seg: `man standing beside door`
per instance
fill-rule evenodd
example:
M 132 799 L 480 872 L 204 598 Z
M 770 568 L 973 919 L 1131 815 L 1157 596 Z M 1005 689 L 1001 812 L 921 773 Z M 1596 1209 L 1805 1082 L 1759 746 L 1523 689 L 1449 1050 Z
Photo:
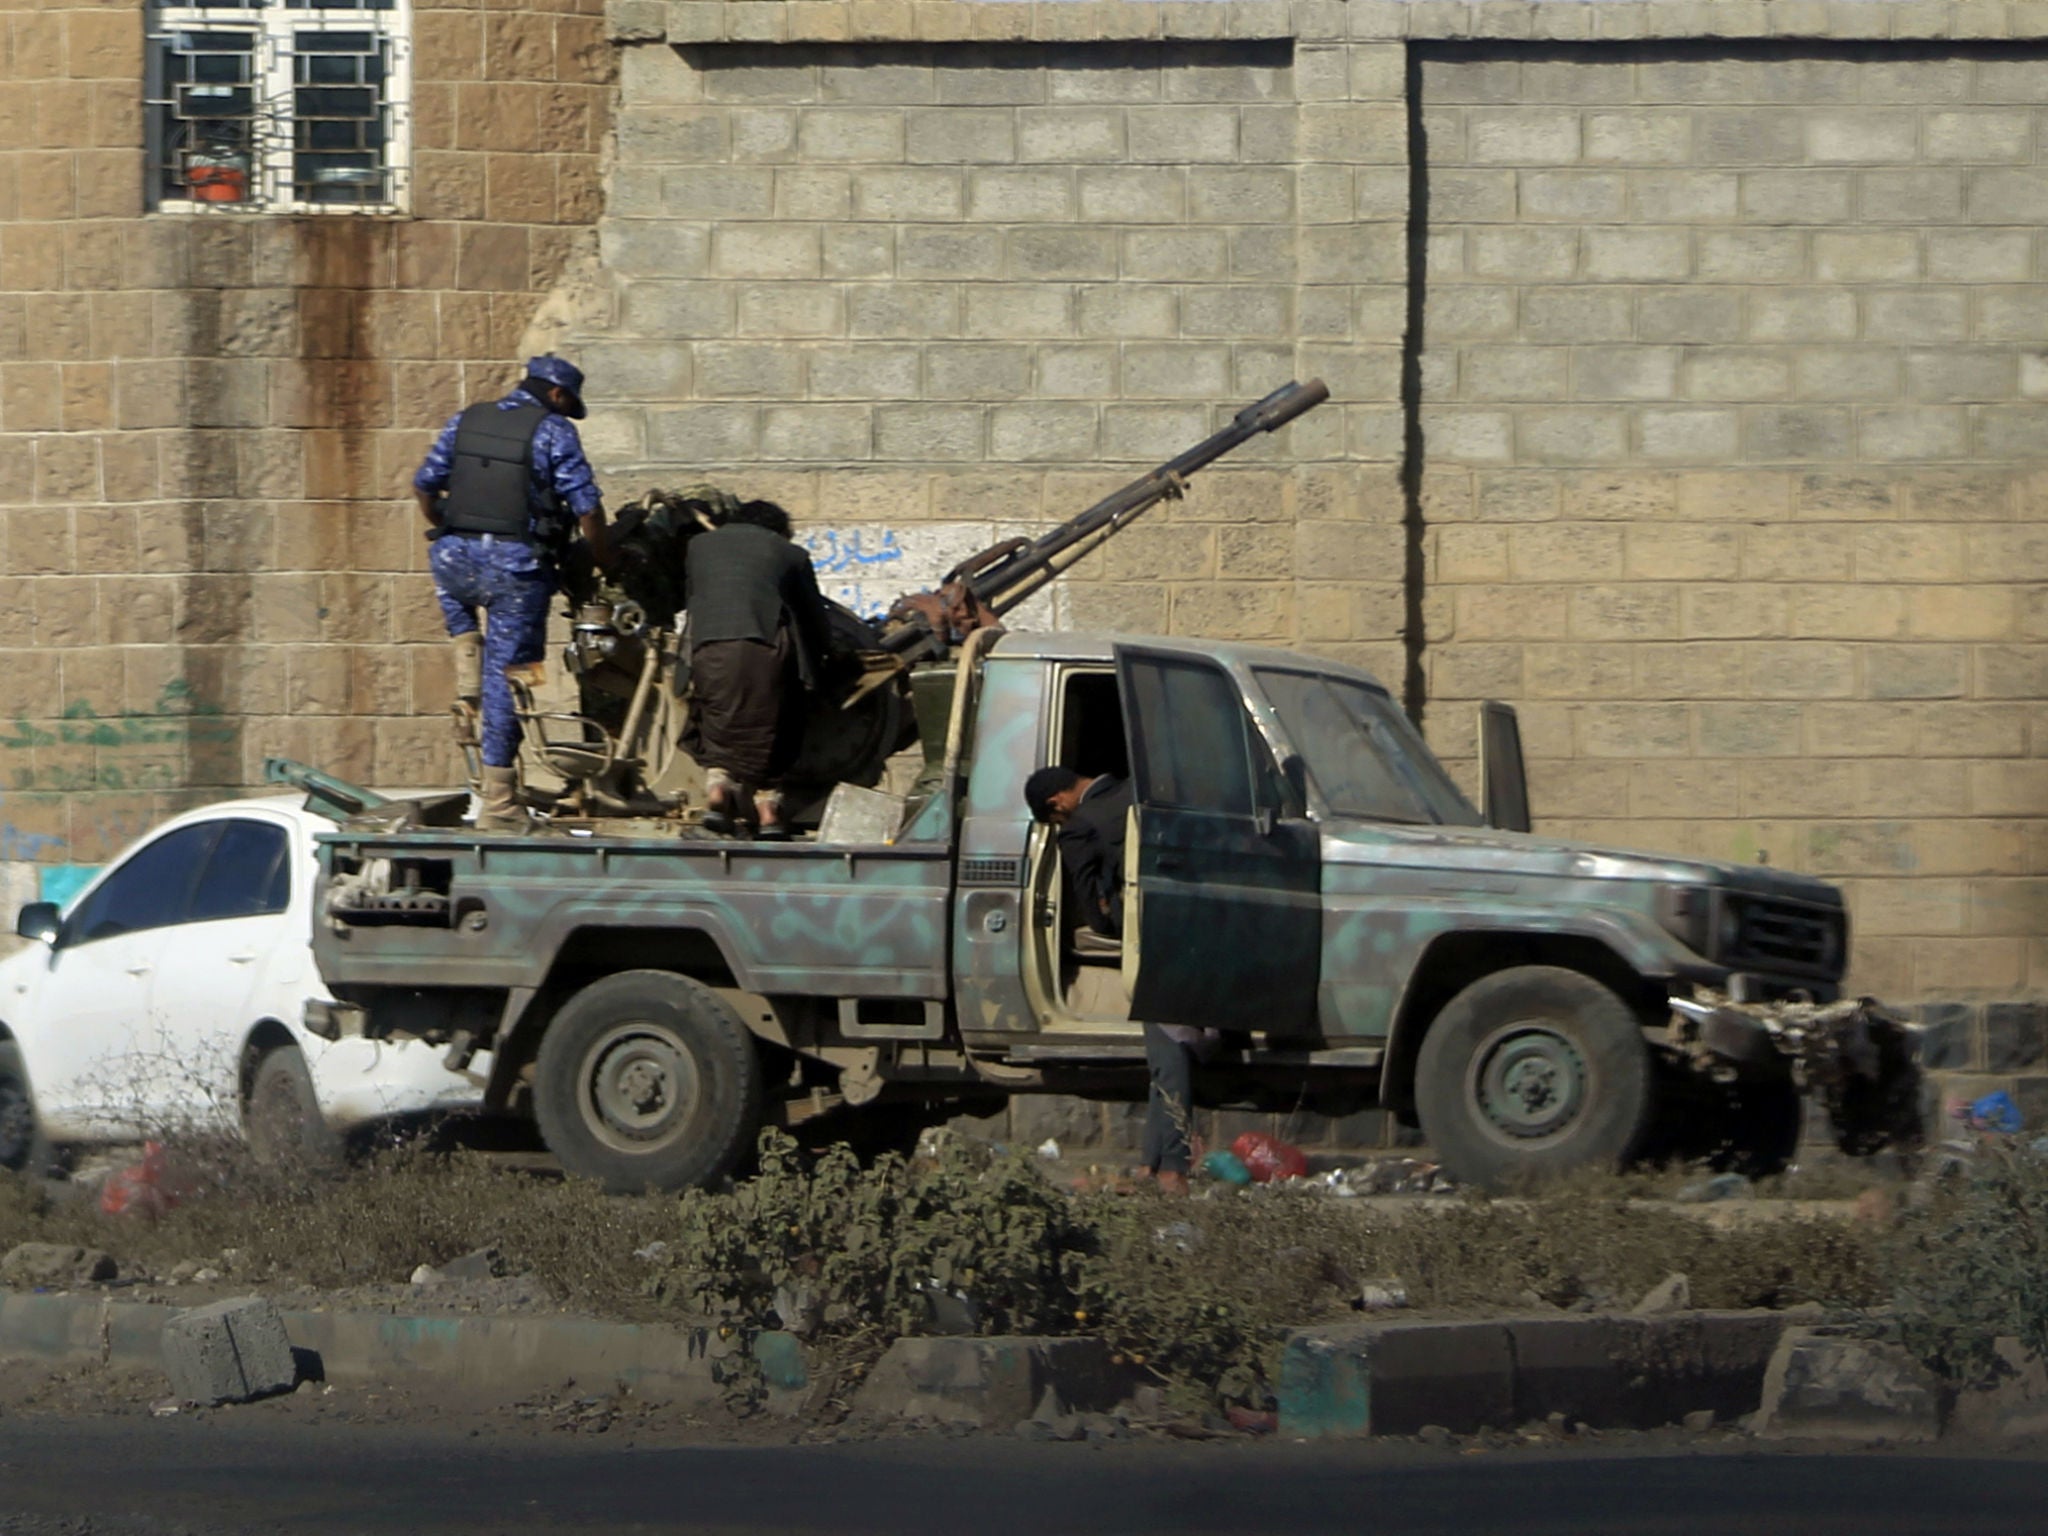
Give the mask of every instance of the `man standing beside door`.
M 1123 936 L 1123 886 L 1127 820 L 1133 797 L 1130 783 L 1111 774 L 1085 777 L 1070 768 L 1052 766 L 1037 770 L 1026 780 L 1025 797 L 1034 818 L 1056 827 L 1063 870 L 1084 921 L 1097 933 L 1111 937 Z M 1147 1022 L 1144 1027 L 1148 1076 L 1148 1108 L 1142 1148 L 1145 1169 L 1167 1193 L 1186 1194 L 1192 1158 L 1192 1081 L 1195 1052 L 1213 1038 L 1213 1032 Z

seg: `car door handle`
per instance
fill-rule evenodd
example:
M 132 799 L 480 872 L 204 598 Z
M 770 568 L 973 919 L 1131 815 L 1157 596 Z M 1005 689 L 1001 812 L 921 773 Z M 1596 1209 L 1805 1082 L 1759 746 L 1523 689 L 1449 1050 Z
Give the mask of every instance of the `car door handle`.
M 149 974 L 152 968 L 148 965 L 127 967 L 127 974 L 134 977 L 140 977 Z
M 258 957 L 253 953 L 244 953 L 227 957 L 230 964 L 243 965 L 251 963 Z
M 1186 860 L 1177 856 L 1165 855 L 1158 857 L 1155 861 L 1155 869 L 1164 872 L 1178 871 L 1187 868 Z

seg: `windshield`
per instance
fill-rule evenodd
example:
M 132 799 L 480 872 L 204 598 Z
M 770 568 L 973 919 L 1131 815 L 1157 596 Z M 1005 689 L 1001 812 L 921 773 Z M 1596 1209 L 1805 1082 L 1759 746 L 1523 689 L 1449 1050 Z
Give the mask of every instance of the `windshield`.
M 1254 674 L 1332 814 L 1374 820 L 1478 826 L 1483 819 L 1448 778 L 1411 725 L 1384 693 L 1357 683 L 1320 674 L 1260 669 Z

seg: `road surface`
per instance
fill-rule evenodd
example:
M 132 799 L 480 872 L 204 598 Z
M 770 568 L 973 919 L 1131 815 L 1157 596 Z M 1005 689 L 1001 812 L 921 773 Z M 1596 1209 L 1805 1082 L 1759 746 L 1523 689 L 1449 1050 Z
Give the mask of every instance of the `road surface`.
M 576 1536 L 668 1530 L 850 1536 L 1279 1536 L 1283 1533 L 1441 1536 L 1981 1536 L 2037 1530 L 2048 1502 L 2048 1463 L 2020 1458 L 1860 1453 L 1820 1456 L 1756 1451 L 1733 1439 L 1691 1450 L 1664 1440 L 1643 1450 L 1433 1450 L 1412 1445 L 1327 1447 L 1241 1443 L 1029 1444 L 997 1437 L 907 1439 L 819 1446 L 704 1446 L 632 1449 L 600 1439 L 476 1435 L 342 1425 L 269 1425 L 231 1413 L 188 1419 L 18 1417 L 0 1423 L 0 1536 L 209 1536 L 289 1530 L 293 1536 L 574 1532 Z

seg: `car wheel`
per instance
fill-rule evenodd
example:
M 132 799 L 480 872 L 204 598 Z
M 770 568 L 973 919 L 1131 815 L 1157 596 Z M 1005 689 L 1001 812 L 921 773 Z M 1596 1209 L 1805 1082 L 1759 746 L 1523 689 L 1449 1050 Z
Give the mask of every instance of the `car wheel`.
M 728 1173 L 746 1152 L 761 1119 L 761 1072 L 754 1041 L 736 1014 L 711 991 L 690 979 L 663 971 L 641 970 L 610 976 L 579 991 L 551 1020 L 539 1049 L 535 1075 L 534 1112 L 547 1146 L 570 1175 L 594 1179 L 612 1193 L 704 1186 Z
M 29 1083 L 18 1045 L 0 1042 L 0 1169 L 16 1172 L 27 1170 L 36 1171 L 43 1155 Z
M 1528 965 L 1485 976 L 1455 996 L 1432 1023 L 1417 1060 L 1416 1106 L 1426 1137 L 1454 1178 L 1487 1188 L 1587 1167 L 1618 1168 L 1636 1151 L 1650 1123 L 1656 1101 L 1652 1061 L 1633 1011 L 1612 990 L 1582 973 L 1555 967 Z
M 257 1160 L 267 1165 L 329 1171 L 343 1161 L 341 1137 L 325 1122 L 304 1056 L 296 1046 L 275 1046 L 265 1052 L 252 1068 L 244 1114 L 245 1136 Z

